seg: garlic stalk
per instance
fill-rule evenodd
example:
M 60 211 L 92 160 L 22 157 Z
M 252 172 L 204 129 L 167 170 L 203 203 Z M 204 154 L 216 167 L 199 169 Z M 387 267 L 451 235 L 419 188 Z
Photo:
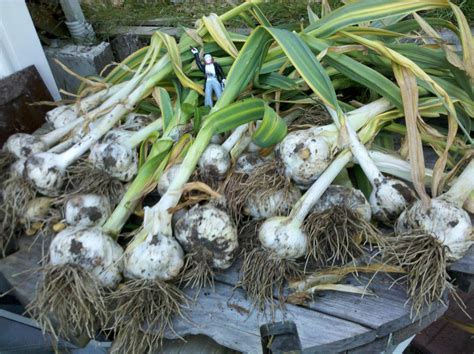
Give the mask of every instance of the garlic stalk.
M 100 228 L 105 215 L 111 211 L 106 197 L 91 195 L 77 195 L 70 198 L 65 207 L 65 219 L 71 225 L 56 235 L 50 246 L 50 260 L 44 271 L 44 279 L 40 286 L 36 297 L 28 307 L 38 321 L 46 328 L 49 323 L 48 317 L 52 312 L 59 321 L 59 334 L 86 333 L 92 337 L 96 330 L 97 325 L 105 325 L 106 315 L 105 301 L 104 297 L 107 291 L 115 288 L 122 279 L 123 267 L 123 250 L 115 241 L 123 225 L 131 213 L 125 202 L 137 200 L 141 196 L 144 184 L 162 162 L 166 162 L 167 149 L 165 147 L 162 152 L 153 154 L 153 161 L 148 161 L 135 183 L 127 191 L 124 204 L 120 206 L 123 212 L 115 213 L 107 219 L 107 223 Z M 68 294 L 67 302 L 56 294 L 58 287 Z
M 37 190 L 46 195 L 57 195 L 64 182 L 64 174 L 67 167 L 81 156 L 119 121 L 121 117 L 132 110 L 134 105 L 146 96 L 154 86 L 170 72 L 171 68 L 168 56 L 163 56 L 153 68 L 161 67 L 157 74 L 147 80 L 134 90 L 127 98 L 122 97 L 123 101 L 119 102 L 115 107 L 100 120 L 95 128 L 91 131 L 79 142 L 67 150 L 59 154 L 47 152 L 40 153 L 33 155 L 26 161 L 25 168 L 26 176 L 33 184 Z
M 106 88 L 100 91 L 84 97 L 74 104 L 59 106 L 51 110 L 46 113 L 46 121 L 52 124 L 55 129 L 59 128 L 75 120 L 95 108 L 104 101 L 118 92 L 125 86 L 125 83 L 122 83 Z M 101 106 L 101 109 L 109 108 L 111 106 Z
M 330 107 L 327 108 L 335 123 L 341 125 L 340 134 L 344 144 L 348 144 L 357 162 L 362 168 L 372 187 L 372 191 L 369 198 L 373 216 L 377 220 L 389 224 L 393 223 L 398 217 L 410 204 L 416 200 L 415 194 L 404 182 L 392 178 L 388 178 L 383 175 L 370 157 L 368 151 L 362 143 L 345 115 L 337 112 Z M 366 141 L 369 140 L 370 131 L 365 131 L 363 139 Z
M 81 123 L 82 119 L 77 119 L 59 128 L 40 136 L 38 136 L 22 133 L 17 133 L 10 136 L 7 140 L 4 146 L 4 149 L 13 154 L 18 159 L 24 159 L 29 157 L 30 155 L 45 151 L 52 147 L 56 144 L 72 130 Z
M 393 223 L 404 210 L 417 199 L 414 192 L 402 181 L 386 177 L 382 174 L 370 157 L 366 149 L 350 126 L 346 125 L 346 129 L 350 147 L 359 165 L 360 165 L 372 186 L 372 191 L 369 198 L 374 218 L 385 223 Z
M 245 253 L 240 284 L 247 292 L 249 296 L 257 307 L 263 309 L 267 303 L 273 303 L 274 288 L 282 295 L 283 284 L 289 277 L 294 278 L 300 276 L 301 272 L 296 260 L 306 255 L 308 251 L 309 239 L 303 227 L 303 223 L 306 216 L 311 210 L 316 202 L 335 178 L 351 159 L 351 153 L 344 149 L 332 162 L 306 192 L 296 203 L 288 216 L 276 216 L 269 218 L 262 223 L 258 231 L 258 238 L 262 247 L 257 247 Z M 266 272 L 262 272 L 261 266 L 266 266 Z
M 109 130 L 118 120 L 147 94 L 151 87 L 168 73 L 170 69 L 169 58 L 166 56 L 154 64 L 161 46 L 156 37 L 153 37 L 151 45 L 137 71 L 129 81 L 110 90 L 105 90 L 84 99 L 83 105 L 79 104 L 79 110 L 91 107 L 104 98 L 108 97 L 100 106 L 78 118 L 76 116 L 71 120 L 61 123 L 57 129 L 45 136 L 41 142 L 47 147 L 57 142 L 81 122 L 97 115 L 102 115 L 106 110 L 113 109 L 99 121 L 88 135 L 84 137 L 73 147 L 69 149 L 70 153 L 63 152 L 60 158 L 50 153 L 46 153 L 29 164 L 31 173 L 30 178 L 37 187 L 45 193 L 48 188 L 53 190 L 49 192 L 55 194 L 53 184 L 58 183 L 59 187 L 62 183 L 60 176 L 66 167 L 91 147 L 91 145 Z M 55 169 L 53 176 L 45 177 L 51 179 L 50 183 L 41 183 L 40 179 L 42 173 L 34 163 L 50 160 L 49 168 Z M 59 107 L 50 114 L 49 119 L 57 119 L 64 116 L 65 112 L 69 112 L 67 116 L 72 118 L 72 108 L 67 106 Z M 137 87 L 142 81 L 146 81 L 142 86 Z M 36 153 L 38 149 L 32 152 Z
M 410 182 L 412 182 L 411 168 L 410 163 L 392 154 L 388 153 L 384 153 L 379 151 L 373 150 L 369 150 L 369 156 L 374 162 L 378 169 L 382 172 Z M 432 169 L 425 168 L 425 184 L 430 186 L 433 173 Z
M 134 279 L 144 279 L 166 281 L 176 277 L 184 263 L 183 251 L 173 237 L 172 228 L 172 210 L 178 203 L 182 195 L 184 186 L 192 174 L 201 156 L 206 149 L 214 134 L 227 131 L 262 118 L 268 122 L 273 129 L 279 129 L 275 137 L 270 133 L 265 140 L 261 140 L 261 144 L 275 144 L 274 139 L 281 139 L 281 119 L 260 99 L 248 99 L 230 105 L 208 116 L 200 130 L 194 142 L 189 149 L 175 177 L 166 192 L 157 204 L 149 208 L 145 208 L 145 215 L 143 223 L 143 228 L 139 236 L 127 249 L 125 253 L 125 273 Z M 151 260 L 160 259 L 158 263 Z M 158 257 L 152 257 L 152 253 Z

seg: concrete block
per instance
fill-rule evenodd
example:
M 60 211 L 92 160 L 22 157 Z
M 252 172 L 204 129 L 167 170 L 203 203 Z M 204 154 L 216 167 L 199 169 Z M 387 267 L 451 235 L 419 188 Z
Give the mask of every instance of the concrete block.
M 139 37 L 138 35 L 124 34 L 118 34 L 111 42 L 111 48 L 117 62 L 121 62 L 130 55 L 141 48 L 148 45 L 148 41 L 144 38 Z
M 66 72 L 56 63 L 54 59 L 58 60 L 74 72 L 81 76 L 98 76 L 104 67 L 114 61 L 112 50 L 109 43 L 103 42 L 99 44 L 90 46 L 81 45 L 77 45 L 69 43 L 62 43 L 58 45 L 45 48 L 45 53 L 52 70 L 56 83 L 59 88 L 71 93 L 76 93 L 80 84 L 80 80 Z

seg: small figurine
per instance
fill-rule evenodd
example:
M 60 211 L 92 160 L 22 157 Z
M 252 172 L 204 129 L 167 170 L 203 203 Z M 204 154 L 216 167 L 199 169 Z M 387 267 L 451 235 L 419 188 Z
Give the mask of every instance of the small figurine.
M 205 106 L 212 107 L 213 105 L 213 94 L 214 92 L 218 100 L 219 99 L 224 89 L 226 80 L 222 68 L 219 64 L 215 62 L 211 54 L 204 54 L 204 66 L 200 59 L 197 48 L 191 47 L 191 51 L 195 58 L 196 63 L 201 72 L 205 73 L 205 81 L 204 85 L 205 95 Z

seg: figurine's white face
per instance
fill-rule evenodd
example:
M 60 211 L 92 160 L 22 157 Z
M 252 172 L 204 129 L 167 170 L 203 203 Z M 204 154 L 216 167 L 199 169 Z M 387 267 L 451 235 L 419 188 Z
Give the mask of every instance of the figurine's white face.
M 204 60 L 206 64 L 211 64 L 212 62 L 212 56 L 210 54 L 206 54 L 204 57 Z

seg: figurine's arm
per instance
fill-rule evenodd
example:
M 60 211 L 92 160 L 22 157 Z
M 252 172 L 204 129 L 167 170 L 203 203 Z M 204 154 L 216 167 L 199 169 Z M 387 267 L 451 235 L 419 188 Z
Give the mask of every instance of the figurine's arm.
M 218 63 L 214 62 L 214 65 L 216 73 L 217 78 L 219 82 L 225 81 L 225 75 L 222 68 Z
M 205 68 L 201 61 L 199 56 L 199 52 L 197 48 L 191 47 L 191 52 L 193 53 L 196 63 L 198 67 L 201 72 L 205 73 Z

